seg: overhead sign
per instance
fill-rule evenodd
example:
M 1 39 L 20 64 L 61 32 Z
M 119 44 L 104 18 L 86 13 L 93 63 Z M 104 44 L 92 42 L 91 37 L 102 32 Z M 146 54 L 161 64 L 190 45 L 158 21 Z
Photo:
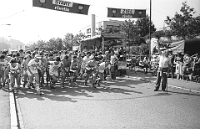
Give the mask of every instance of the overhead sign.
M 123 18 L 141 18 L 146 17 L 146 10 L 142 9 L 126 9 L 112 8 L 108 8 L 108 15 L 106 16 L 110 17 Z
M 87 15 L 88 13 L 89 5 L 82 4 L 78 3 L 71 2 L 63 0 L 33 0 L 33 5 L 34 7 L 38 7 L 43 8 L 50 9 L 58 11 L 73 13 L 82 14 Z

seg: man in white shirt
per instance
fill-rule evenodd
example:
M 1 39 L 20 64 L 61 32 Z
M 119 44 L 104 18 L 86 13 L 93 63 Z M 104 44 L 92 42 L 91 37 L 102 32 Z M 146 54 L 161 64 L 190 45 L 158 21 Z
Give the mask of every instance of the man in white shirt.
M 167 86 L 167 75 L 168 69 L 171 64 L 170 62 L 170 58 L 168 57 L 169 53 L 168 51 L 161 52 L 160 47 L 158 42 L 159 61 L 159 67 L 157 77 L 156 86 L 154 91 L 158 91 L 160 86 L 160 82 L 162 86 L 162 90 L 165 91 Z
M 27 71 L 27 73 L 29 77 L 29 81 L 27 85 L 30 89 L 30 85 L 33 81 L 33 77 L 35 77 L 35 83 L 36 81 L 35 88 L 37 92 L 37 94 L 41 94 L 40 95 L 44 93 L 41 93 L 39 83 L 40 85 L 39 79 L 39 75 L 38 70 L 41 65 L 41 60 L 39 59 L 41 59 L 40 55 L 35 55 L 35 58 L 30 60 L 28 64 Z
M 91 53 L 89 52 L 87 52 L 86 56 L 83 58 L 81 66 L 81 74 L 83 77 L 83 73 L 84 74 L 86 69 L 86 65 L 90 59 Z
M 110 68 L 111 75 L 111 79 L 114 79 L 115 81 L 116 77 L 116 71 L 118 68 L 118 58 L 116 53 L 112 53 L 110 60 L 111 67 Z

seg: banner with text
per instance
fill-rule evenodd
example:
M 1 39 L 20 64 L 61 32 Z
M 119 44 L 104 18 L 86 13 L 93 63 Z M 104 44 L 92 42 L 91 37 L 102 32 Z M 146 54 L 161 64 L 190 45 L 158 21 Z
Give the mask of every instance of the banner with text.
M 82 4 L 71 2 L 70 2 L 63 0 L 33 0 L 33 6 L 36 7 L 51 9 L 53 10 L 65 12 L 74 13 L 87 15 L 88 13 L 89 5 Z
M 107 17 L 111 17 L 122 18 L 142 18 L 146 17 L 146 10 L 142 9 L 127 9 L 113 8 L 108 8 L 108 12 Z

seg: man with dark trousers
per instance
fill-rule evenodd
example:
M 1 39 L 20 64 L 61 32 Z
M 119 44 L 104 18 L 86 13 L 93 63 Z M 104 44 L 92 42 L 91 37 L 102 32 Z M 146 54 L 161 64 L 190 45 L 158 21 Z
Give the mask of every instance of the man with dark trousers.
M 168 58 L 169 52 L 167 51 L 161 52 L 159 42 L 158 44 L 157 47 L 158 45 L 159 60 L 159 67 L 157 77 L 156 86 L 154 91 L 158 91 L 160 86 L 160 82 L 162 86 L 162 90 L 165 91 L 166 91 L 167 83 L 167 75 L 168 69 L 170 66 L 171 64 L 169 56 Z

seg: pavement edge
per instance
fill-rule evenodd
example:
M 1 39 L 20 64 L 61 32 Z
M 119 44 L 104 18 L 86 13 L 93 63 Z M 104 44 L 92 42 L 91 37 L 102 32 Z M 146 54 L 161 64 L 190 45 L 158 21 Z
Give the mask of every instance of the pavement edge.
M 10 104 L 10 108 L 11 122 L 11 129 L 19 129 L 18 118 L 17 116 L 16 103 L 14 92 L 10 92 L 9 94 Z

